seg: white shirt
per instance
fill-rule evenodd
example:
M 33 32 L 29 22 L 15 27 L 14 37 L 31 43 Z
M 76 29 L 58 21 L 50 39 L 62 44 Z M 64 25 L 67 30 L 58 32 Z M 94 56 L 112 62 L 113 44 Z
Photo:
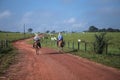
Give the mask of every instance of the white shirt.
M 40 40 L 40 37 L 39 36 L 35 36 L 34 39 L 36 41 Z

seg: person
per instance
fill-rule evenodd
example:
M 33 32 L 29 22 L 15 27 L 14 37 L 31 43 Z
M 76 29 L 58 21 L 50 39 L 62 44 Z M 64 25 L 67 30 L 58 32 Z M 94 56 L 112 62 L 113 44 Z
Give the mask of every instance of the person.
M 63 50 L 63 45 L 64 47 L 63 42 L 63 35 L 62 37 L 61 33 L 59 33 L 57 39 L 57 45 L 60 49 L 61 46 Z
M 35 33 L 35 37 L 32 39 L 34 40 L 33 47 L 35 47 L 35 42 L 37 44 L 38 48 L 41 48 L 40 40 L 40 36 L 39 38 L 38 34 Z

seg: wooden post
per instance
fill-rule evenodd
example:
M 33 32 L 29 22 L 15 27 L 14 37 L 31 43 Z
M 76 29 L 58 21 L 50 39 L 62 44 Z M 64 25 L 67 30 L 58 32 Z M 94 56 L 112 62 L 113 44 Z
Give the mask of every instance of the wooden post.
M 78 51 L 80 48 L 80 42 L 78 42 Z
M 2 48 L 1 39 L 0 41 L 0 48 Z
M 68 49 L 69 47 L 69 40 L 68 42 Z
M 8 41 L 4 40 L 5 49 L 7 46 L 7 42 Z
M 108 44 L 106 44 L 106 55 L 108 52 Z
M 74 42 L 73 40 L 72 48 L 74 49 Z
M 85 41 L 85 53 L 87 49 L 87 43 Z
M 24 25 L 24 40 L 25 38 L 25 23 Z
M 94 48 L 94 52 L 96 52 L 95 47 L 95 43 L 93 43 Z
M 1 47 L 3 48 L 4 47 L 3 40 L 1 40 Z

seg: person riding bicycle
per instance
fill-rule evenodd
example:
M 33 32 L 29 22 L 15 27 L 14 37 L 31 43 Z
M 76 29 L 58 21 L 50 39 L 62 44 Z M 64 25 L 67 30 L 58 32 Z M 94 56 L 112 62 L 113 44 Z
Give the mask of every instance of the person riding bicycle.
M 35 42 L 40 49 L 41 47 L 40 40 L 40 36 L 39 38 L 38 34 L 35 33 L 35 37 L 32 39 L 34 40 L 33 47 L 35 47 Z

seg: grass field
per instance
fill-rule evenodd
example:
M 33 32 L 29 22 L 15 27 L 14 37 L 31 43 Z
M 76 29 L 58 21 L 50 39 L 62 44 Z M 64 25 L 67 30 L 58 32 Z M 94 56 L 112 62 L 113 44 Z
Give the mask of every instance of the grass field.
M 10 40 L 10 41 L 22 39 L 25 37 L 28 38 L 29 36 L 30 38 L 31 34 L 25 34 L 25 36 L 24 35 L 23 33 L 0 33 L 0 40 Z
M 98 33 L 94 33 L 90 32 L 92 33 L 69 33 L 63 34 L 64 38 L 65 43 L 66 41 L 66 46 L 65 47 L 69 46 L 68 45 L 68 41 L 71 48 L 74 41 L 74 48 L 77 49 L 78 49 L 78 39 L 81 39 L 82 42 L 80 44 L 80 50 L 83 50 L 84 51 L 85 46 L 84 42 L 87 42 L 87 49 L 88 51 L 92 51 L 93 50 L 93 46 L 92 41 L 93 43 L 95 39 L 94 35 L 96 34 L 100 34 Z M 119 37 L 120 33 L 118 32 L 111 32 L 113 33 L 108 32 L 106 35 L 106 38 L 109 39 L 108 52 L 110 54 L 120 54 L 120 35 Z M 51 41 L 50 38 L 49 36 L 49 38 L 44 40 L 44 44 L 46 41 L 50 42 Z M 53 35 L 57 37 L 57 34 Z

